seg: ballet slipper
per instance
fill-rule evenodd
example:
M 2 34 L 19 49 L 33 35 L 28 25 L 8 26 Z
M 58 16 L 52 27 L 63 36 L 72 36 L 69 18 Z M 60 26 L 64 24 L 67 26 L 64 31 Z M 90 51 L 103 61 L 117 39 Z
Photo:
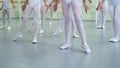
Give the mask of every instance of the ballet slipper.
M 84 50 L 86 54 L 90 54 L 91 52 L 91 50 L 88 45 L 83 45 L 82 47 Z
M 119 42 L 119 38 L 112 38 L 108 41 L 111 42 L 115 43 Z
M 105 29 L 105 26 L 97 26 L 97 29 Z
M 24 36 L 21 34 L 16 34 L 16 35 L 13 39 L 13 41 L 16 41 L 17 38 L 20 38 Z
M 40 34 L 44 33 L 44 30 L 43 29 L 39 31 Z
M 7 29 L 10 30 L 11 28 L 9 25 Z
M 60 30 L 55 30 L 57 31 L 52 34 L 55 36 L 62 32 L 62 30 L 58 29 Z
M 74 33 L 73 36 L 73 38 L 78 38 L 79 36 L 78 35 Z
M 34 38 L 32 42 L 32 44 L 36 44 L 37 42 L 37 38 Z
M 66 43 L 60 47 L 60 50 L 65 50 L 70 48 L 70 44 Z

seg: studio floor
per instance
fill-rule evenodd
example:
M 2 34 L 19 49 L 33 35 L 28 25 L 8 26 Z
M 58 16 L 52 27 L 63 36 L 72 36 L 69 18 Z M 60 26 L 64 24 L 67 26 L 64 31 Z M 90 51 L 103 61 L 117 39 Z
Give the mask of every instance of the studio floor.
M 111 22 L 107 22 L 106 24 L 106 28 L 104 29 L 96 29 L 96 23 L 93 21 L 84 21 L 84 26 L 86 31 L 87 39 L 89 45 L 92 50 L 92 52 L 90 55 L 86 55 L 81 47 L 80 35 L 79 38 L 73 38 L 71 35 L 71 49 L 65 50 L 59 50 L 59 47 L 64 44 L 65 39 L 64 38 L 64 27 L 62 33 L 56 36 L 53 36 L 53 34 L 57 28 L 59 20 L 55 20 L 51 23 L 53 24 L 49 24 L 49 20 L 46 21 L 45 26 L 45 30 L 44 34 L 39 34 L 38 37 L 38 43 L 36 44 L 32 44 L 32 42 L 33 32 L 29 32 L 30 29 L 33 22 L 34 21 L 30 20 L 29 21 L 25 30 L 24 29 L 24 33 L 23 38 L 19 38 L 16 42 L 12 40 L 21 24 L 18 19 L 13 19 L 12 22 L 12 29 L 10 30 L 4 29 L 6 30 L 0 30 L 0 68 L 120 68 L 120 43 L 114 43 L 108 42 L 111 37 L 112 39 L 113 33 L 112 24 Z M 0 19 L 0 26 L 2 26 L 2 22 Z

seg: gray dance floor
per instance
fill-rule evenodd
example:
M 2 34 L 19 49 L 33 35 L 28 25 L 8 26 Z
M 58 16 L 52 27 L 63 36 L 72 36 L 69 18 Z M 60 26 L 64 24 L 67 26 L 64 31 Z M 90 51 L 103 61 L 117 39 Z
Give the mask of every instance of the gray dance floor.
M 33 32 L 29 32 L 30 29 L 33 21 L 31 19 L 27 24 L 27 26 L 24 32 L 24 34 L 23 38 L 19 38 L 16 42 L 12 41 L 13 36 L 15 36 L 15 34 L 20 26 L 21 22 L 20 24 L 19 20 L 16 19 L 12 21 L 12 29 L 10 30 L 4 29 L 6 30 L 0 30 L 0 68 L 120 68 L 120 43 L 112 43 L 107 41 L 113 36 L 112 22 L 107 22 L 106 25 L 106 29 L 96 29 L 96 23 L 93 21 L 84 21 L 85 30 L 86 30 L 87 39 L 88 43 L 92 50 L 92 52 L 90 55 L 86 55 L 81 47 L 81 44 L 80 37 L 78 38 L 72 38 L 71 36 L 71 49 L 65 50 L 59 50 L 59 47 L 63 44 L 64 44 L 65 39 L 64 38 L 64 29 L 63 27 L 63 32 L 61 33 L 57 36 L 53 36 L 53 33 L 56 29 L 59 24 L 57 22 L 60 20 L 54 20 L 54 21 L 50 26 L 49 21 L 46 21 L 45 28 L 45 33 L 43 34 L 39 34 L 38 37 L 38 44 L 32 44 L 32 42 Z M 2 25 L 2 21 L 0 19 L 0 26 Z

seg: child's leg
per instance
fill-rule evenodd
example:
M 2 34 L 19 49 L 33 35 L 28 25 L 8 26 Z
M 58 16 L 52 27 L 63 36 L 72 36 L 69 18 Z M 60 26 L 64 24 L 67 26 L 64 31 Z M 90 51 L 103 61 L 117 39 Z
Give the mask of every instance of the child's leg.
M 120 29 L 120 23 L 119 19 L 120 15 L 120 5 L 118 5 L 115 7 L 110 5 L 110 11 L 113 23 L 114 33 L 115 33 L 113 38 L 109 40 L 112 42 L 118 42 L 119 41 Z
M 72 10 L 70 11 L 71 17 L 72 29 L 72 35 L 74 38 L 78 38 L 78 35 L 76 33 L 76 26 L 73 14 Z
M 106 19 L 106 18 L 108 7 L 106 3 L 103 7 L 102 14 L 102 20 L 101 24 L 103 28 L 105 27 Z
M 26 6 L 28 7 L 26 8 L 24 16 L 23 21 L 19 29 L 17 34 L 13 40 L 14 40 L 15 42 L 18 37 L 22 37 L 23 30 L 24 30 L 27 22 L 32 12 L 32 8 L 30 6 Z
M 52 24 L 53 16 L 53 6 L 51 6 L 50 9 L 50 23 L 48 24 Z
M 99 15 L 98 18 L 99 16 L 98 20 L 99 18 L 99 22 L 97 24 L 97 29 L 101 29 L 102 25 L 101 22 L 102 24 L 102 10 L 100 10 L 98 11 Z
M 11 16 L 10 9 L 5 10 L 7 11 L 8 21 L 8 28 L 6 29 L 11 29 L 10 25 L 11 27 Z
M 39 27 L 39 18 L 41 18 L 40 15 L 40 11 L 39 13 L 40 9 L 40 5 L 38 4 L 33 8 L 34 14 L 34 35 L 32 43 L 34 44 L 37 43 L 37 38 Z M 39 11 L 38 12 L 38 10 L 39 10 Z
M 81 9 L 79 2 L 79 0 L 72 0 L 71 3 L 72 8 L 75 20 L 78 30 L 79 33 L 81 38 L 83 48 L 84 48 L 86 53 L 88 54 L 92 52 L 91 51 L 87 43 L 85 31 L 81 17 L 81 11 L 80 7 Z
M 102 7 L 103 7 L 99 12 L 99 21 L 98 25 L 100 25 L 96 27 L 99 29 L 101 29 L 105 28 L 106 16 L 108 8 L 108 6 L 107 2 L 105 2 Z
M 39 33 L 44 33 L 44 31 L 45 19 L 46 10 L 47 8 L 43 5 L 41 8 L 41 27 Z
M 59 23 L 59 25 L 57 29 L 54 33 L 53 35 L 57 35 L 58 33 L 62 32 L 62 28 L 65 23 L 64 15 L 62 15 L 62 17 Z
M 3 25 L 0 29 L 1 30 L 5 28 L 5 20 L 6 10 L 2 10 L 2 15 Z
M 65 40 L 66 40 L 64 45 L 59 48 L 62 49 L 66 49 L 70 47 L 70 13 L 69 15 L 70 9 L 70 4 L 66 4 L 65 0 L 62 0 L 62 8 L 65 19 Z

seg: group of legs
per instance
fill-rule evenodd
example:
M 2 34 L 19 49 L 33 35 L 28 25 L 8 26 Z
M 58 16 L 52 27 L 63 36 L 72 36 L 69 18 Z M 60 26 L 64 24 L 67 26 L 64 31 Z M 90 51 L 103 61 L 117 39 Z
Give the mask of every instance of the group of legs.
M 59 48 L 63 50 L 64 49 L 70 48 L 71 44 L 70 46 L 70 19 L 72 19 L 73 22 L 73 18 L 71 18 L 70 14 L 70 6 L 73 12 L 74 20 L 76 24 L 78 31 L 79 32 L 82 43 L 82 48 L 84 48 L 85 52 L 85 53 L 90 54 L 91 52 L 91 50 L 88 45 L 86 38 L 86 36 L 83 24 L 81 17 L 81 11 L 80 7 L 81 8 L 79 4 L 79 0 L 73 0 L 69 3 L 65 2 L 65 0 L 62 0 L 62 5 L 63 15 L 63 19 L 65 22 L 65 37 L 66 41 L 65 39 L 65 44 Z M 31 7 L 28 5 L 25 11 L 25 12 L 22 24 L 19 30 L 18 31 L 18 32 L 13 40 L 17 41 L 15 40 L 19 37 L 22 37 L 23 31 L 24 30 L 29 17 L 32 11 L 33 11 L 34 15 L 34 34 L 32 43 L 34 44 L 37 43 L 37 38 L 39 27 L 39 22 L 38 24 L 39 20 L 38 20 L 40 17 L 39 18 L 40 12 L 37 11 L 39 7 L 39 5 L 35 5 L 34 7 Z M 44 15 L 42 16 L 43 18 L 41 18 L 44 23 L 44 16 L 46 14 L 42 13 Z M 75 37 L 77 37 L 76 35 Z
M 114 6 L 112 5 L 110 5 L 110 13 L 113 24 L 113 28 L 114 34 L 113 38 L 110 39 L 110 42 L 114 42 L 115 43 L 119 41 L 120 39 L 120 1 L 118 4 Z
M 74 37 L 78 37 L 75 32 L 76 32 L 75 27 L 77 27 L 78 31 L 78 32 L 80 35 L 82 46 L 87 54 L 90 54 L 91 52 L 91 50 L 89 46 L 88 45 L 86 38 L 85 30 L 83 24 L 81 16 L 81 7 L 79 1 L 80 0 L 62 0 L 62 7 L 63 13 L 62 18 L 60 22 L 60 25 L 54 34 L 55 35 L 57 35 L 60 31 L 61 33 L 61 30 L 64 23 L 65 25 L 65 43 L 59 48 L 63 50 L 66 49 L 67 49 L 71 47 L 70 40 L 70 33 L 71 35 L 70 28 L 70 22 L 72 22 L 72 32 Z M 46 12 L 49 9 L 44 6 L 40 6 L 40 5 L 41 4 L 37 3 L 32 7 L 28 4 L 24 14 L 24 18 L 23 19 L 22 24 L 16 35 L 13 40 L 17 41 L 16 40 L 16 39 L 23 36 L 22 33 L 23 35 L 23 29 L 24 31 L 27 22 L 32 12 L 34 13 L 34 21 L 33 19 L 34 27 L 34 34 L 32 42 L 34 44 L 38 43 L 37 42 L 37 37 L 39 29 L 39 19 L 40 17 L 42 22 L 41 25 L 40 33 L 43 33 L 44 31 L 45 16 Z M 120 1 L 118 4 L 114 5 L 110 4 L 109 6 L 110 10 L 110 13 L 113 24 L 114 35 L 112 39 L 110 39 L 110 42 L 114 42 L 115 43 L 119 41 L 120 33 L 120 20 L 119 22 L 120 14 Z M 101 11 L 100 9 L 99 22 L 99 26 L 96 28 L 103 29 L 105 25 L 105 20 L 106 20 L 105 16 L 107 11 L 107 5 L 108 4 L 104 3 L 105 5 L 101 6 L 103 7 Z M 11 29 L 10 24 L 11 20 L 10 19 L 10 9 L 4 9 L 2 12 L 3 16 L 2 14 L 3 22 L 3 27 L 0 29 L 4 29 L 5 27 L 5 16 L 7 13 L 9 24 L 7 29 Z M 50 8 L 51 10 L 51 19 L 52 21 L 53 12 L 52 7 Z M 39 9 L 41 12 L 41 13 L 38 11 Z M 86 0 L 82 0 L 84 1 Z M 72 13 L 71 11 L 72 9 Z M 52 22 L 51 20 L 50 22 Z
M 53 18 L 53 6 L 52 4 L 49 8 L 44 5 L 41 6 L 41 12 L 40 10 L 41 14 L 41 21 L 40 26 L 41 24 L 40 28 L 41 26 L 39 33 L 44 33 L 45 23 L 45 17 L 48 10 L 50 10 L 50 20 L 49 24 L 52 24 L 53 20 L 52 22 Z M 52 1 L 53 0 L 49 0 L 47 3 L 49 4 L 47 5 L 50 5 Z
M 120 39 L 119 39 L 120 38 L 120 21 L 119 21 L 119 18 L 120 18 L 120 0 L 115 1 L 115 0 L 111 0 L 109 4 L 110 17 L 111 16 L 111 19 L 113 24 L 113 31 L 114 31 L 114 35 L 113 38 L 112 38 L 109 41 L 114 43 L 118 42 Z M 103 29 L 105 25 L 105 21 L 106 21 L 105 15 L 106 16 L 106 12 L 107 12 L 108 6 L 107 6 L 108 4 L 107 4 L 107 0 L 103 0 L 101 1 L 102 4 L 101 6 L 99 4 L 97 8 L 97 10 L 99 8 L 100 11 L 100 16 L 99 17 L 100 19 L 99 19 L 99 24 L 100 24 L 100 26 L 96 27 L 100 29 Z M 102 1 L 104 1 L 103 3 Z M 99 6 L 101 7 L 99 8 Z M 102 8 L 102 9 L 101 9 Z
M 107 0 L 105 0 L 105 1 L 102 6 L 102 9 L 98 11 L 99 15 L 98 17 L 99 19 L 98 18 L 99 22 L 97 24 L 97 29 L 104 29 L 105 27 L 106 20 L 106 16 L 108 11 L 108 4 Z M 98 9 L 97 7 L 96 9 Z
M 91 50 L 88 45 L 86 38 L 85 30 L 83 24 L 81 16 L 81 8 L 79 0 L 70 0 L 72 1 L 68 0 L 70 1 L 66 0 L 62 0 L 62 7 L 63 13 L 65 20 L 65 44 L 64 44 L 59 48 L 63 50 L 63 49 L 67 49 L 70 48 L 71 44 L 70 43 L 70 16 L 71 18 L 70 13 L 70 9 L 72 9 L 73 13 L 73 14 L 75 21 L 78 31 L 78 32 L 80 35 L 82 45 L 82 49 L 83 47 L 85 51 L 88 55 L 89 54 L 91 53 Z
M 3 25 L 0 29 L 1 30 L 5 29 L 6 25 L 6 14 L 8 18 L 8 25 L 7 29 L 11 29 L 11 11 L 10 13 L 11 9 L 10 11 L 11 7 L 11 4 L 9 3 L 12 3 L 12 7 L 15 8 L 14 0 L 3 0 L 2 4 L 2 8 L 1 6 L 0 10 L 2 10 L 2 17 Z
M 8 18 L 8 25 L 7 29 L 11 29 L 11 19 L 10 15 L 11 17 L 10 13 L 10 9 L 9 8 L 7 9 L 3 9 L 2 11 L 2 15 L 3 25 L 0 29 L 1 30 L 5 29 L 6 25 L 6 16 L 5 18 L 6 14 Z
M 41 7 L 40 3 L 35 2 L 37 3 L 35 5 L 31 4 L 28 4 L 25 10 L 25 11 L 22 23 L 16 35 L 13 39 L 15 42 L 16 40 L 16 39 L 23 36 L 23 32 L 26 26 L 26 22 L 27 23 L 30 16 L 33 11 L 33 13 L 34 17 L 33 15 L 34 29 L 34 34 L 32 43 L 34 44 L 37 43 L 37 38 L 39 27 L 39 19 L 41 15 L 40 16 L 40 12 L 37 11 L 40 10 L 40 5 Z M 30 3 L 31 3 L 31 2 L 30 1 Z

